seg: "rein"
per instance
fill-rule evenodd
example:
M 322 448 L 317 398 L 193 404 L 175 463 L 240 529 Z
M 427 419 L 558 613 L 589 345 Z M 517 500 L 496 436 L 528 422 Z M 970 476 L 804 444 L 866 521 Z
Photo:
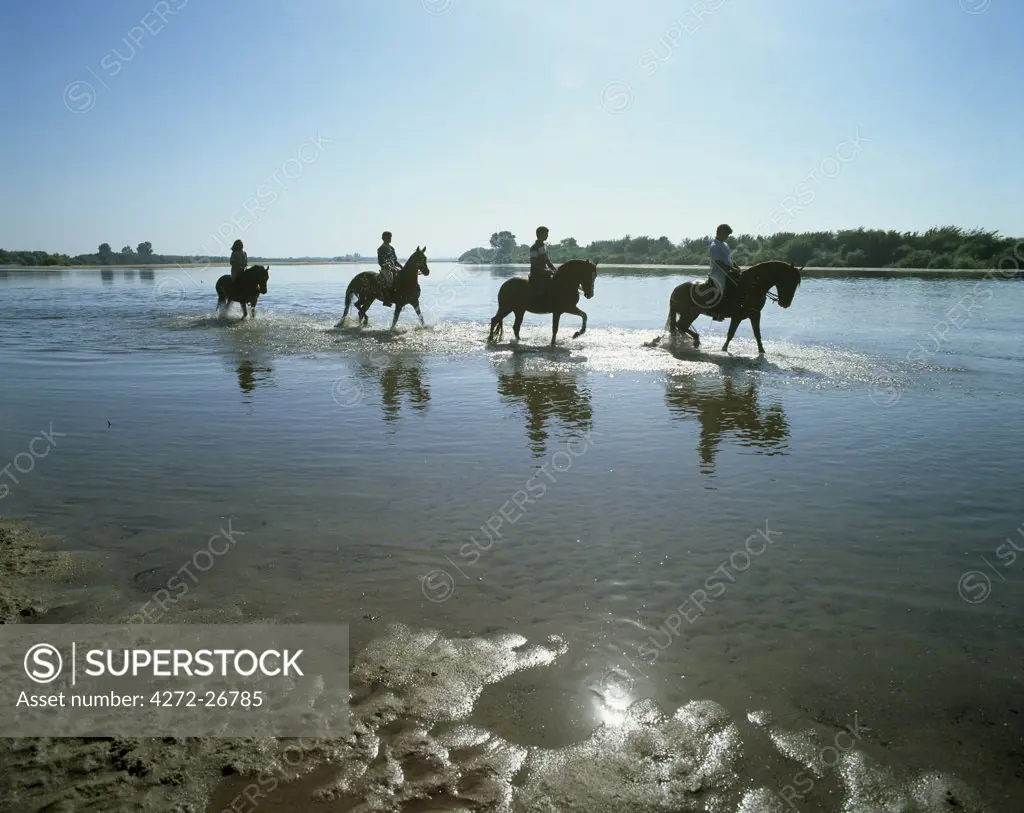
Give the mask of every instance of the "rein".
M 778 296 L 769 289 L 768 289 L 763 292 L 767 299 L 769 299 L 777 304 L 778 302 Z

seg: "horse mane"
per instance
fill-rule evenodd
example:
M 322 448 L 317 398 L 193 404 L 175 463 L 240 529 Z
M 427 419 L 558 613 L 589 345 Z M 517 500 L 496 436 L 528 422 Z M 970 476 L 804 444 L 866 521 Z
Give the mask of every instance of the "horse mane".
M 759 275 L 760 273 L 777 269 L 781 271 L 793 272 L 796 276 L 795 286 L 799 286 L 802 280 L 801 273 L 802 269 L 787 261 L 779 260 L 766 260 L 752 265 L 743 270 L 741 274 L 741 279 L 749 274 Z
M 564 272 L 574 271 L 578 265 L 581 269 L 589 266 L 593 266 L 595 275 L 597 270 L 597 262 L 586 259 L 576 258 L 567 261 L 559 265 L 555 272 L 556 275 Z

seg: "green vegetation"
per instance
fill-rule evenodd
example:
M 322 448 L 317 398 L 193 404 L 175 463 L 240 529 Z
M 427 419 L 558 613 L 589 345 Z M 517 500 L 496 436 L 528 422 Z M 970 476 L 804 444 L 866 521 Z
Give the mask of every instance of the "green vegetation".
M 10 265 L 27 267 L 44 266 L 107 266 L 172 265 L 176 264 L 185 265 L 229 264 L 229 257 L 204 257 L 184 255 L 159 255 L 153 253 L 152 244 L 147 241 L 138 244 L 135 250 L 125 245 L 120 252 L 114 253 L 109 243 L 100 244 L 96 253 L 71 256 L 64 254 L 52 254 L 42 251 L 9 251 L 0 249 L 0 265 Z M 276 258 L 249 256 L 250 264 L 257 262 L 284 262 L 289 260 L 312 261 L 355 261 L 372 259 L 356 254 L 351 254 L 330 258 L 322 257 Z
M 115 253 L 108 242 L 100 244 L 96 253 L 71 256 L 64 254 L 52 254 L 42 251 L 9 251 L 0 249 L 0 265 L 35 266 L 113 265 L 133 265 L 191 263 L 193 258 L 185 256 L 154 255 L 151 242 L 140 242 L 134 250 L 129 246 L 124 246 L 120 252 Z M 228 258 L 224 256 L 223 261 L 228 263 Z
M 1018 238 L 1001 237 L 997 232 L 945 226 L 932 228 L 923 233 L 863 229 L 801 233 L 781 232 L 769 236 L 733 235 L 729 240 L 735 263 L 745 266 L 762 261 L 777 259 L 812 267 L 955 269 L 994 268 L 1002 261 L 1007 268 L 1011 257 L 1019 266 L 1024 257 L 1024 242 Z M 583 248 L 572 237 L 547 245 L 551 261 L 557 264 L 573 258 L 589 258 L 605 264 L 646 265 L 707 265 L 711 235 L 674 244 L 668 237 L 632 237 L 628 235 L 621 239 L 596 241 Z M 470 250 L 459 257 L 459 262 L 485 264 L 529 263 L 529 245 L 517 245 L 515 235 L 507 231 L 492 233 L 489 246 Z

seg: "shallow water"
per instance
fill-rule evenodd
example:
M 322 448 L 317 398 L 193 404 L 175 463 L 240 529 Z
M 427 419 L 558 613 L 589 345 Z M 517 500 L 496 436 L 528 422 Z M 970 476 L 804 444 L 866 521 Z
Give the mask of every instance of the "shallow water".
M 1024 587 L 1024 523 L 1020 468 L 1024 359 L 1017 329 L 1024 293 L 1020 280 L 805 279 L 789 311 L 768 304 L 761 323 L 767 354 L 760 360 L 747 323 L 726 354 L 719 351 L 726 324 L 699 319 L 703 348 L 643 346 L 663 331 L 668 292 L 690 275 L 601 269 L 585 335 L 572 341 L 579 320 L 564 316 L 557 349 L 549 350 L 550 317 L 527 316 L 521 345 L 484 343 L 497 289 L 508 272 L 435 263 L 422 285 L 425 329 L 408 309 L 391 335 L 390 311 L 375 305 L 369 329 L 337 328 L 344 288 L 358 266 L 275 267 L 255 320 L 216 316 L 213 284 L 220 271 L 77 271 L 0 274 L 0 461 L 13 461 L 43 429 L 61 434 L 0 503 L 4 516 L 30 516 L 86 554 L 98 574 L 72 588 L 56 617 L 73 622 L 133 616 L 229 518 L 245 542 L 217 561 L 161 620 L 350 623 L 356 672 L 389 664 L 399 719 L 425 726 L 423 743 L 402 752 L 426 763 L 387 783 L 336 791 L 386 804 L 429 791 L 441 809 L 509 809 L 948 810 L 1019 811 L 1024 803 L 1024 699 L 1021 677 Z M 429 682 L 413 667 L 416 635 L 444 643 L 451 663 Z M 474 770 L 491 777 L 474 804 L 456 801 Z M 817 758 L 846 725 L 858 734 L 834 760 Z M 397 754 L 404 733 L 375 731 Z M 548 654 L 530 659 L 498 635 Z

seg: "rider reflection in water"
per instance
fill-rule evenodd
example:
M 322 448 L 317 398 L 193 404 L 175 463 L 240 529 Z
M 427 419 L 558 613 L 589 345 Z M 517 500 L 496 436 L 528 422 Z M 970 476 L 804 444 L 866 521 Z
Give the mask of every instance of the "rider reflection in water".
M 529 281 L 531 290 L 535 296 L 543 295 L 546 291 L 555 269 L 547 254 L 545 243 L 549 234 L 548 228 L 540 225 L 536 230 L 537 239 L 530 250 L 530 270 Z

